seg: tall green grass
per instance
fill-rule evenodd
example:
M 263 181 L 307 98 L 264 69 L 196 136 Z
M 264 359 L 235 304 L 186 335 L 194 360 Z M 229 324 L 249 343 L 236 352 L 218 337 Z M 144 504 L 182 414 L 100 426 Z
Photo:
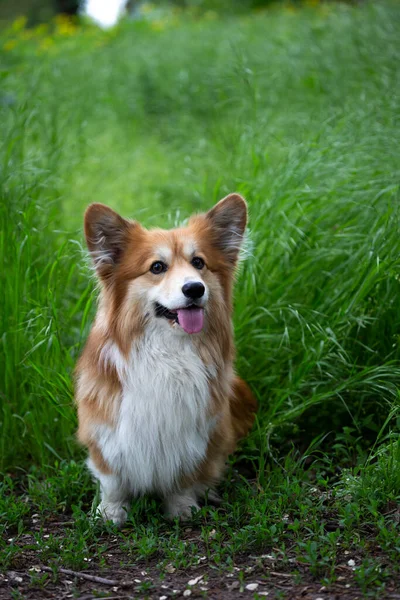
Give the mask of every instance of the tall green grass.
M 94 311 L 95 291 L 82 249 L 81 220 L 86 204 L 101 201 L 146 224 L 169 226 L 210 205 L 231 190 L 243 192 L 250 204 L 250 227 L 246 261 L 241 266 L 235 294 L 235 326 L 238 349 L 237 369 L 250 383 L 260 402 L 259 420 L 245 451 L 261 465 L 272 444 L 289 440 L 306 441 L 350 426 L 372 440 L 394 427 L 399 404 L 400 237 L 399 232 L 399 124 L 398 120 L 400 8 L 395 3 L 355 6 L 336 5 L 293 12 L 280 8 L 257 15 L 224 20 L 189 22 L 157 31 L 144 24 L 124 23 L 116 32 L 92 39 L 84 29 L 59 48 L 39 55 L 20 47 L 2 54 L 3 85 L 0 94 L 0 220 L 1 224 L 0 323 L 1 470 L 27 470 L 31 464 L 48 465 L 57 457 L 79 456 L 74 437 L 75 422 L 71 373 Z

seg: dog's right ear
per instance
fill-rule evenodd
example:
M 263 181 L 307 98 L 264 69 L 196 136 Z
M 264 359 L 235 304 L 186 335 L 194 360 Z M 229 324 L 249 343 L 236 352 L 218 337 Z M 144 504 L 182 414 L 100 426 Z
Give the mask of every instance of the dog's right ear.
M 127 234 L 133 223 L 126 220 L 117 213 L 105 205 L 98 203 L 92 203 L 86 210 L 84 218 L 84 229 L 86 242 L 94 263 L 97 272 L 100 277 L 106 280 L 112 275 L 116 264 L 118 264 L 127 240 Z

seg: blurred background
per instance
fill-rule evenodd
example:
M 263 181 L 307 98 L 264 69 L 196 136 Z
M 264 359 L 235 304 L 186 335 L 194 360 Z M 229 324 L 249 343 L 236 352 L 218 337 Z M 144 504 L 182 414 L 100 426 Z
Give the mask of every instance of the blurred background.
M 143 0 L 19 0 L 13 3 L 2 0 L 0 4 L 0 19 L 9 20 L 24 14 L 28 19 L 28 23 L 32 25 L 42 22 L 46 22 L 57 14 L 65 14 L 70 15 L 85 14 L 90 15 L 100 23 L 115 25 L 118 19 L 124 16 L 134 16 L 140 13 L 142 7 L 146 9 L 160 7 L 166 9 L 173 6 L 183 9 L 201 12 L 209 10 L 216 10 L 225 14 L 243 12 L 267 6 L 275 2 L 282 3 L 282 0 L 157 0 L 153 2 L 147 2 Z M 300 3 L 294 0 L 294 4 Z

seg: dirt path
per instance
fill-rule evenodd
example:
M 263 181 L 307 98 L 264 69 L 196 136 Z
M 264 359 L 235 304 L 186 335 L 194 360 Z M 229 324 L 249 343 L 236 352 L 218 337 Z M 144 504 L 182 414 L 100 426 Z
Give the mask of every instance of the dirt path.
M 87 567 L 83 572 L 60 567 L 56 575 L 49 565 L 40 562 L 30 535 L 26 533 L 23 537 L 24 550 L 16 555 L 11 567 L 0 575 L 0 599 L 23 598 L 28 600 L 47 599 L 67 599 L 90 600 L 100 598 L 116 600 L 134 598 L 145 598 L 163 600 L 174 598 L 246 599 L 263 598 L 282 600 L 354 600 L 366 597 L 355 582 L 353 569 L 347 563 L 347 557 L 343 556 L 343 565 L 335 569 L 336 582 L 324 585 L 311 575 L 307 566 L 300 565 L 290 558 L 286 565 L 277 562 L 273 555 L 244 555 L 239 557 L 230 572 L 223 571 L 203 558 L 198 565 L 185 570 L 177 570 L 170 563 L 160 569 L 159 559 L 133 563 L 120 548 L 117 538 L 113 539 L 106 535 L 98 541 L 105 544 L 105 550 L 100 563 L 87 557 Z M 385 590 L 367 596 L 382 599 L 400 599 L 400 579 L 386 582 Z M 53 529 L 52 533 L 60 535 L 64 529 L 58 524 Z

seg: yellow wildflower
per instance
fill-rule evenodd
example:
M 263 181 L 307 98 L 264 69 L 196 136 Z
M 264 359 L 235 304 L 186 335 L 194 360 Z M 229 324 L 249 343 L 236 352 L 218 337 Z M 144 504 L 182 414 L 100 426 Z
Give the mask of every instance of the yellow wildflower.
M 146 14 L 151 13 L 154 9 L 155 8 L 153 4 L 149 2 L 145 2 L 140 8 L 141 13 Z
M 7 51 L 12 51 L 17 45 L 17 40 L 13 39 L 11 39 L 4 43 L 3 48 L 3 50 Z
M 33 34 L 38 37 L 42 37 L 45 36 L 48 30 L 48 26 L 46 23 L 42 23 L 38 25 L 33 29 Z
M 292 4 L 287 4 L 283 6 L 285 11 L 286 12 L 291 15 L 296 14 L 297 11 L 296 10 L 295 6 Z
M 54 40 L 50 37 L 47 37 L 42 40 L 41 40 L 39 45 L 38 48 L 39 52 L 45 52 L 49 50 L 54 44 Z
M 68 16 L 64 15 L 57 15 L 54 20 L 56 27 L 56 35 L 67 36 L 73 35 L 77 31 L 77 27 L 73 21 Z
M 21 16 L 17 18 L 16 18 L 12 24 L 11 29 L 12 31 L 16 32 L 20 31 L 24 29 L 27 23 L 27 17 L 25 16 Z
M 166 21 L 161 19 L 151 21 L 150 28 L 154 31 L 162 31 L 165 29 L 166 25 Z

